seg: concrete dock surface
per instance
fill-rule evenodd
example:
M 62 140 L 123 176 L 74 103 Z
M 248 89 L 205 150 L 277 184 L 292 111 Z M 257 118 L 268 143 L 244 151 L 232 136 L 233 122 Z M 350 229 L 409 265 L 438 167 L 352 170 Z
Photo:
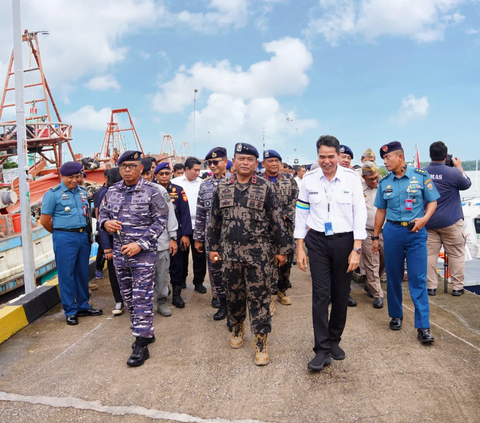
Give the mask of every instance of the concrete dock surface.
M 307 371 L 307 364 L 313 356 L 313 333 L 311 319 L 311 278 L 294 266 L 292 273 L 293 288 L 288 292 L 294 303 L 290 306 L 276 305 L 272 334 L 268 338 L 270 365 L 258 368 L 253 362 L 253 335 L 247 330 L 244 346 L 238 350 L 230 349 L 226 321 L 214 322 L 210 291 L 204 295 L 194 292 L 190 282 L 182 294 L 187 304 L 183 310 L 172 307 L 173 316 L 166 318 L 155 314 L 156 343 L 149 345 L 151 358 L 138 368 L 129 368 L 126 364 L 133 340 L 127 314 L 115 317 L 111 313 L 114 303 L 108 279 L 97 281 L 99 288 L 92 293 L 93 306 L 105 310 L 102 316 L 81 318 L 78 326 L 67 326 L 60 304 L 0 346 L 0 422 L 196 422 L 419 422 L 479 422 L 480 415 L 480 297 L 468 292 L 459 298 L 444 293 L 440 285 L 436 297 L 430 297 L 432 331 L 436 343 L 426 346 L 416 340 L 413 318 L 413 305 L 404 282 L 404 320 L 402 331 L 389 331 L 387 307 L 374 309 L 361 284 L 352 282 L 352 294 L 359 306 L 348 309 L 347 324 L 341 344 L 346 353 L 346 360 L 335 361 L 321 372 Z

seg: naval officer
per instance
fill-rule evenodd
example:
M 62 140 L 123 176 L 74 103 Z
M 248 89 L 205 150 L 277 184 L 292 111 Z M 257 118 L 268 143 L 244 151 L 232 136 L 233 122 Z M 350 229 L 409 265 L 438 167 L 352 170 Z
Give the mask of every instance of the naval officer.
M 78 325 L 78 317 L 85 316 L 95 316 L 103 314 L 102 310 L 90 308 L 89 302 L 89 294 L 88 283 L 89 279 L 88 270 L 90 250 L 90 245 L 86 229 L 89 210 L 86 189 L 78 185 L 78 178 L 83 169 L 82 163 L 74 162 L 65 162 L 59 170 L 63 181 L 49 190 L 45 195 L 42 202 L 41 217 L 40 221 L 46 230 L 53 234 L 53 244 L 58 275 L 60 295 L 68 325 Z
M 437 200 L 440 196 L 427 171 L 406 166 L 404 153 L 401 143 L 396 140 L 381 147 L 380 154 L 389 173 L 380 180 L 374 204 L 377 208 L 375 219 L 374 232 L 372 236 L 372 252 L 377 255 L 379 248 L 379 237 L 386 217 L 387 222 L 383 230 L 385 262 L 387 277 L 387 287 L 388 311 L 391 318 L 390 330 L 400 330 L 402 326 L 403 315 L 402 302 L 402 281 L 404 274 L 404 263 L 406 258 L 410 294 L 415 307 L 415 324 L 418 339 L 423 343 L 432 343 L 434 339 L 430 332 L 429 313 L 429 305 L 427 291 L 427 231 L 424 227 L 435 211 Z M 424 212 L 424 201 L 427 207 Z

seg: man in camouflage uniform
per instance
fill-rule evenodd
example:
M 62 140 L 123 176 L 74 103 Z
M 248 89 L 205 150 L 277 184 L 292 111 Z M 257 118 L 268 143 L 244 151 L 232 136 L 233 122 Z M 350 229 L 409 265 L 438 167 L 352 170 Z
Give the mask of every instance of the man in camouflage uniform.
M 228 180 L 219 184 L 214 194 L 212 204 L 212 214 L 207 233 L 206 247 L 211 261 L 223 261 L 223 270 L 228 292 L 227 301 L 229 322 L 234 325 L 230 342 L 231 348 L 240 348 L 243 344 L 244 323 L 247 305 L 249 310 L 251 329 L 255 337 L 255 365 L 268 365 L 269 358 L 266 346 L 267 334 L 271 332 L 270 295 L 271 261 L 270 257 L 272 237 L 276 247 L 276 260 L 279 265 L 284 265 L 287 259 L 286 255 L 289 249 L 287 232 L 275 188 L 272 184 L 254 174 L 257 165 L 258 151 L 252 145 L 243 143 L 235 145 L 235 155 L 233 164 L 237 173 Z
M 217 147 L 208 152 L 205 159 L 213 175 L 202 182 L 198 194 L 196 214 L 196 224 L 193 237 L 197 251 L 202 252 L 207 232 L 207 224 L 210 220 L 212 207 L 212 201 L 213 195 L 219 183 L 224 181 L 231 176 L 229 172 L 226 172 L 226 166 L 228 161 L 226 148 L 221 147 Z M 222 269 L 222 265 L 220 261 L 215 262 L 209 259 L 207 254 L 207 263 L 211 284 L 214 291 L 214 296 L 219 302 L 219 308 L 217 312 L 214 316 L 214 320 L 224 320 L 227 316 L 227 311 L 226 288 L 223 280 Z
M 288 236 L 288 243 L 293 246 L 293 236 L 295 215 L 296 203 L 299 191 L 298 186 L 293 177 L 289 174 L 280 172 L 280 168 L 282 159 L 279 153 L 274 150 L 265 150 L 263 156 L 263 165 L 265 169 L 265 179 L 275 184 L 277 189 L 277 193 L 279 198 L 283 216 L 287 230 Z M 272 276 L 272 298 L 271 313 L 274 309 L 273 302 L 273 295 L 277 294 L 280 303 L 284 305 L 291 305 L 292 301 L 286 294 L 287 289 L 291 286 L 290 279 L 290 273 L 294 258 L 293 248 L 287 255 L 287 260 L 286 264 L 280 267 L 274 264 Z M 271 247 L 276 248 L 273 242 Z
M 127 151 L 117 160 L 123 181 L 117 183 L 110 187 L 103 200 L 99 216 L 99 226 L 108 232 L 114 234 L 113 257 L 116 272 L 123 298 L 128 310 L 133 327 L 133 335 L 136 339 L 133 345 L 133 351 L 127 362 L 128 366 L 141 366 L 149 356 L 147 345 L 155 340 L 153 322 L 153 294 L 156 259 L 157 239 L 166 228 L 168 219 L 168 207 L 162 194 L 156 185 L 146 181 L 140 176 L 143 169 L 140 159 L 141 151 Z

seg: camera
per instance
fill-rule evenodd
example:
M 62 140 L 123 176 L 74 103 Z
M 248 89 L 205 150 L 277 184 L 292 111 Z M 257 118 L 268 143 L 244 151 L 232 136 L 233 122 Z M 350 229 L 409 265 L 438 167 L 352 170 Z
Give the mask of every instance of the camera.
M 446 161 L 445 160 L 445 165 L 450 167 L 454 167 L 454 164 L 452 158 L 453 157 L 452 154 L 447 154 Z

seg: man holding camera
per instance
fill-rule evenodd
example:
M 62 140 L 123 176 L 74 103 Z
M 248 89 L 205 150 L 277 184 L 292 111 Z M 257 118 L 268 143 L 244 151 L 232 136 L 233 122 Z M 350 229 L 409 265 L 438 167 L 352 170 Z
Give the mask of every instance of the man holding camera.
M 433 182 L 441 196 L 438 200 L 436 211 L 426 225 L 428 236 L 427 242 L 428 264 L 427 283 L 428 295 L 434 296 L 438 285 L 437 270 L 438 257 L 442 244 L 448 257 L 453 296 L 460 296 L 464 293 L 465 251 L 464 218 L 459 191 L 469 189 L 472 181 L 464 173 L 461 162 L 458 158 L 453 158 L 447 154 L 448 150 L 446 145 L 440 140 L 431 144 L 430 149 L 431 164 L 424 169 L 430 173 Z

